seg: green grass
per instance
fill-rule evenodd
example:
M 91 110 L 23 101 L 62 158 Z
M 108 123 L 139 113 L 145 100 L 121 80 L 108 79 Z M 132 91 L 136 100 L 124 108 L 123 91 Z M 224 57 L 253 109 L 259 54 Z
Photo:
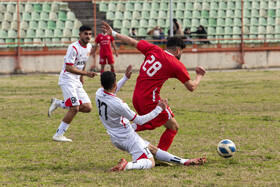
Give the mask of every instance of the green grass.
M 100 85 L 99 78 L 85 80 L 85 88 L 95 106 L 90 114 L 79 113 L 73 121 L 65 135 L 74 141 L 70 143 L 60 143 L 52 141 L 52 137 L 67 110 L 59 109 L 54 112 L 52 118 L 47 118 L 47 111 L 51 97 L 62 98 L 62 93 L 57 84 L 59 77 L 45 75 L 1 77 L 0 89 L 0 186 L 280 186 L 280 150 L 279 145 L 280 129 L 280 71 L 258 71 L 250 72 L 239 71 L 235 72 L 213 72 L 207 73 L 196 91 L 192 93 L 188 92 L 178 80 L 172 79 L 166 82 L 162 89 L 161 96 L 169 99 L 169 103 L 180 126 L 179 130 L 169 151 L 178 156 L 185 158 L 191 158 L 199 156 L 207 156 L 208 162 L 203 166 L 195 167 L 171 166 L 154 168 L 150 170 L 137 170 L 111 174 L 107 171 L 123 157 L 131 161 L 130 155 L 115 148 L 112 144 L 98 116 L 94 101 L 94 94 Z M 223 159 L 217 154 L 216 147 L 219 141 L 226 138 L 234 141 L 237 147 L 237 151 L 233 158 Z M 117 95 L 129 104 L 133 108 L 131 100 L 137 75 L 134 75 Z M 143 138 L 156 145 L 164 129 L 163 127 L 151 131 L 144 131 L 139 133 Z M 192 72 L 191 77 L 196 76 Z

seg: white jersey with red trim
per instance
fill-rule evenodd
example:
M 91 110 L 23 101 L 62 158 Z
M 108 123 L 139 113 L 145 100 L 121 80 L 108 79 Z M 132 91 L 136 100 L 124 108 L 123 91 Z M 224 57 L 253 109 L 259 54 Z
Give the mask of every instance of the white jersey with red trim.
M 141 125 L 155 118 L 158 114 L 162 112 L 162 108 L 158 106 L 152 111 L 146 115 L 140 116 L 130 109 L 128 105 L 123 101 L 114 95 L 116 94 L 106 92 L 103 88 L 99 88 L 96 93 L 96 104 L 100 118 L 103 124 L 107 130 L 107 133 L 111 136 L 120 139 L 124 139 L 132 133 L 134 133 L 134 131 L 129 121 L 129 120 Z
M 66 54 L 64 58 L 64 61 L 62 70 L 59 77 L 59 81 L 58 83 L 59 85 L 63 84 L 67 84 L 70 82 L 74 83 L 81 84 L 80 79 L 80 75 L 77 75 L 66 71 L 66 65 L 72 65 L 78 69 L 81 70 L 83 69 L 89 57 L 92 47 L 93 46 L 89 43 L 88 42 L 87 47 L 82 46 L 79 41 L 76 41 L 69 46 Z

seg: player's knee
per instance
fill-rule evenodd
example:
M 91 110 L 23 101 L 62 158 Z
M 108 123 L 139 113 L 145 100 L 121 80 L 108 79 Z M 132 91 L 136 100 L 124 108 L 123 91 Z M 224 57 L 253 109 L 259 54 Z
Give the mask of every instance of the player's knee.
M 86 105 L 84 109 L 85 114 L 86 113 L 90 113 L 92 109 L 92 105 Z
M 149 168 L 151 168 L 155 167 L 155 161 L 153 157 L 148 159 L 151 161 L 151 162 L 149 166 Z
M 179 130 L 179 127 L 177 123 L 175 123 L 166 128 L 177 131 Z
M 153 155 L 155 156 L 158 150 L 159 149 L 155 146 L 151 144 L 150 145 L 149 143 L 148 148 Z
M 178 131 L 179 130 L 179 126 L 176 122 L 174 125 L 174 129 L 172 129 Z
M 175 119 L 170 119 L 170 121 L 169 119 L 165 125 L 166 128 L 177 131 L 179 130 L 179 126 Z
M 77 106 L 73 106 L 75 107 L 70 107 L 70 111 L 75 114 L 79 112 L 79 107 Z

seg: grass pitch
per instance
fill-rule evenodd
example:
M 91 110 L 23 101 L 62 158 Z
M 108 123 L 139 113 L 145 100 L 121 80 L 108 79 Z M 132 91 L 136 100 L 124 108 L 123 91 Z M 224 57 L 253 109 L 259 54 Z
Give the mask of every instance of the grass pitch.
M 90 114 L 79 113 L 73 121 L 65 135 L 74 141 L 70 143 L 53 142 L 52 137 L 66 111 L 60 108 L 54 112 L 51 118 L 46 117 L 51 97 L 62 98 L 62 93 L 57 84 L 59 77 L 43 75 L 2 77 L 0 85 L 0 186 L 280 186 L 280 150 L 279 146 L 280 128 L 280 71 L 255 71 L 251 72 L 237 71 L 235 72 L 211 72 L 207 73 L 196 91 L 192 93 L 188 92 L 178 80 L 172 79 L 166 82 L 161 93 L 162 98 L 168 98 L 171 107 L 180 126 L 179 130 L 169 151 L 178 156 L 185 158 L 205 156 L 209 159 L 206 165 L 195 167 L 171 166 L 154 168 L 150 170 L 138 170 L 115 173 L 109 173 L 108 170 L 117 163 L 120 158 L 131 160 L 130 155 L 115 148 L 111 143 L 105 129 L 101 123 L 94 102 L 95 92 L 100 85 L 98 77 L 94 79 L 85 78 L 85 88 L 93 103 L 94 108 Z M 220 157 L 216 151 L 216 147 L 221 139 L 231 139 L 237 145 L 237 151 L 233 158 L 225 159 Z M 131 100 L 136 79 L 135 74 L 117 94 L 133 109 Z M 163 127 L 151 131 L 144 131 L 139 133 L 143 138 L 156 145 L 164 129 Z M 196 74 L 192 73 L 190 77 L 194 78 Z M 119 79 L 123 75 L 118 75 Z

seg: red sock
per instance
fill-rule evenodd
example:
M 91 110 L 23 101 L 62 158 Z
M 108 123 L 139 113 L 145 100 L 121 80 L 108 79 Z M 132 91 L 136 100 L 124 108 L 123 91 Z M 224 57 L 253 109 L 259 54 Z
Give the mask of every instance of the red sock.
M 164 133 L 162 135 L 159 142 L 158 147 L 159 148 L 163 150 L 163 151 L 167 151 L 171 145 L 175 136 L 177 132 L 176 130 L 166 129 Z
M 100 71 L 101 75 L 104 71 L 104 69 L 101 69 Z

